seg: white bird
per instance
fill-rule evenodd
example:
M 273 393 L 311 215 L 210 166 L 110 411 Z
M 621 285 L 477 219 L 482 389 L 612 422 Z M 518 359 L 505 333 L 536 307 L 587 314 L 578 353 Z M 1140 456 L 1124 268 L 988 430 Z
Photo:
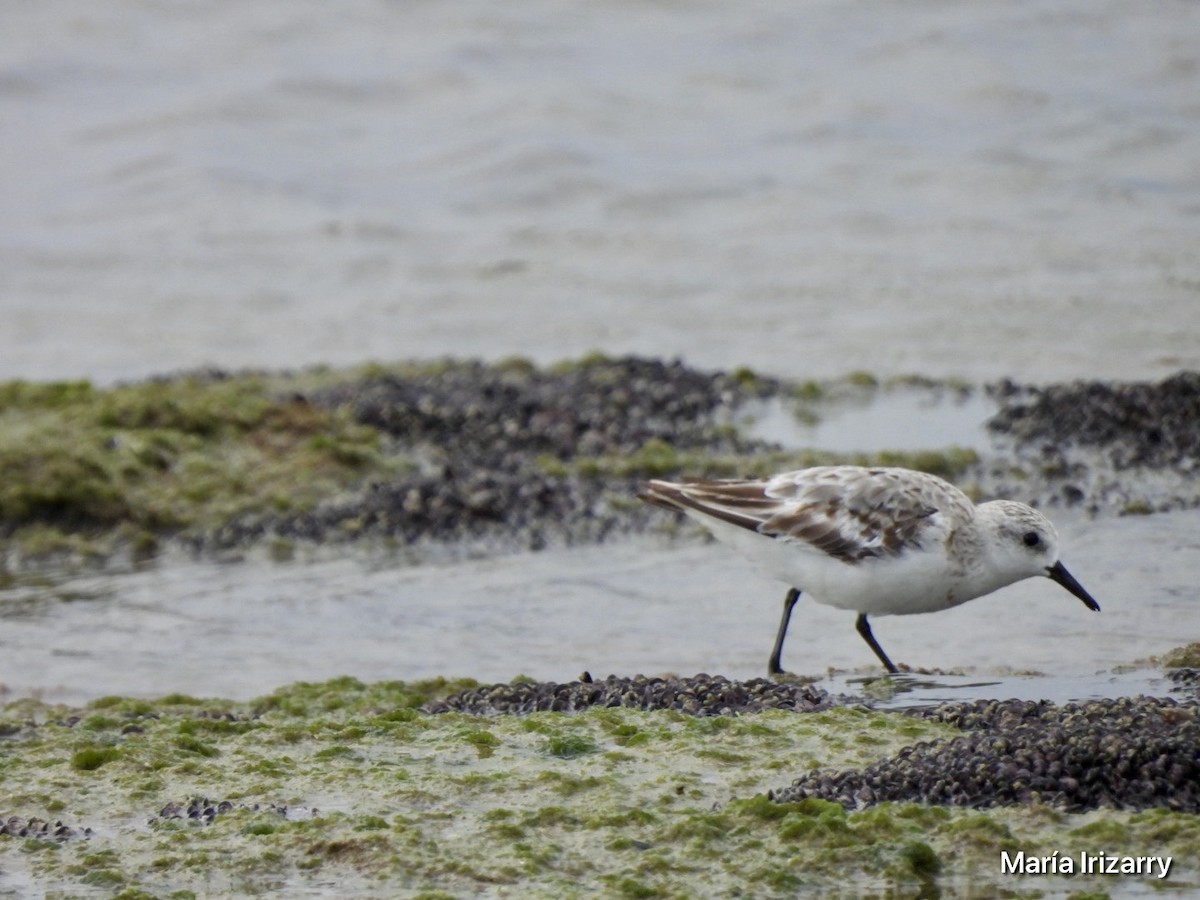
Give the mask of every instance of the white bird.
M 1048 576 L 1097 612 L 1101 607 L 1059 561 L 1058 535 L 1047 517 L 1023 503 L 997 500 L 976 505 L 955 486 L 931 474 L 906 469 L 824 466 L 782 473 L 765 479 L 648 481 L 640 499 L 687 514 L 771 574 L 792 586 L 785 597 L 782 617 L 768 666 L 769 674 L 782 673 L 781 653 L 792 610 L 802 590 L 820 603 L 857 612 L 857 630 L 891 674 L 898 671 L 873 636 L 867 615 L 905 615 L 945 610 L 1031 576 Z

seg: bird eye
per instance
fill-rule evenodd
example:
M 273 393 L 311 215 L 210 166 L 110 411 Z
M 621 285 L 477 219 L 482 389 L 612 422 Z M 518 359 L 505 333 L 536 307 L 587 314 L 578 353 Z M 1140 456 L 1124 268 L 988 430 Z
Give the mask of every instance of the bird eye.
M 1023 534 L 1023 541 L 1026 546 L 1031 548 L 1038 546 L 1041 541 L 1040 535 L 1036 531 L 1031 531 Z

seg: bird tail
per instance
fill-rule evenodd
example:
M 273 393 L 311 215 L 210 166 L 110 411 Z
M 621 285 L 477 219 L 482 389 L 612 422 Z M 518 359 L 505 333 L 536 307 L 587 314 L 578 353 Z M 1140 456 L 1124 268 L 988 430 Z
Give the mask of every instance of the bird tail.
M 644 483 L 637 496 L 641 500 L 652 505 L 675 511 L 683 511 L 687 505 L 679 486 L 670 482 L 652 480 Z

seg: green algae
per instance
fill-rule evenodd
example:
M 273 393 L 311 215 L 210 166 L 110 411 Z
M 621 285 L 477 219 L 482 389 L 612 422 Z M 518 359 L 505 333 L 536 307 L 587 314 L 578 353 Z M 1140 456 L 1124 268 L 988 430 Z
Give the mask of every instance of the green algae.
M 1162 657 L 1161 664 L 1164 669 L 1183 668 L 1200 668 L 1200 643 L 1194 642 L 1169 652 Z
M 596 752 L 597 746 L 594 741 L 584 736 L 573 734 L 557 734 L 548 738 L 543 745 L 544 752 L 552 756 L 565 759 L 569 759 L 587 754 Z
M 194 533 L 217 527 L 240 515 L 304 511 L 337 494 L 412 465 L 408 460 L 385 452 L 381 433 L 353 421 L 349 409 L 326 409 L 307 402 L 299 391 L 316 376 L 192 375 L 102 389 L 81 382 L 35 385 L 24 382 L 0 383 L 0 465 L 7 475 L 0 485 L 0 533 L 7 534 L 7 545 L 27 557 L 61 553 L 104 555 L 119 544 L 129 545 L 135 555 L 156 552 L 158 536 Z
M 1117 513 L 1122 516 L 1139 515 L 1152 515 L 1155 509 L 1145 499 L 1139 498 L 1128 501 Z
M 121 754 L 119 749 L 112 747 L 88 747 L 76 751 L 71 755 L 70 764 L 73 769 L 80 771 L 93 771 L 119 758 Z
M 891 713 L 845 708 L 810 715 L 773 711 L 737 717 L 694 718 L 676 713 L 613 709 L 482 718 L 452 713 L 429 716 L 416 707 L 471 683 L 447 680 L 369 684 L 343 679 L 292 685 L 249 703 L 175 696 L 153 701 L 106 697 L 79 711 L 24 701 L 3 708 L 0 722 L 16 726 L 0 744 L 1 814 L 60 820 L 95 833 L 56 842 L 0 836 L 0 868 L 50 892 L 141 890 L 155 897 L 190 891 L 247 895 L 330 891 L 398 896 L 464 896 L 507 886 L 522 896 L 764 896 L 955 893 L 970 887 L 978 896 L 1055 890 L 1055 883 L 1000 874 L 1000 852 L 1140 852 L 1174 855 L 1173 885 L 1198 877 L 1200 816 L 1160 810 L 1068 814 L 1040 806 L 979 811 L 890 802 L 854 813 L 822 800 L 776 803 L 765 796 L 813 766 L 863 766 L 916 742 L 946 737 L 955 729 Z M 165 817 L 159 811 L 198 798 L 223 810 L 209 820 Z M 1075 876 L 1073 890 L 1114 889 L 1115 883 Z M 102 765 L 77 766 L 77 753 L 103 752 Z

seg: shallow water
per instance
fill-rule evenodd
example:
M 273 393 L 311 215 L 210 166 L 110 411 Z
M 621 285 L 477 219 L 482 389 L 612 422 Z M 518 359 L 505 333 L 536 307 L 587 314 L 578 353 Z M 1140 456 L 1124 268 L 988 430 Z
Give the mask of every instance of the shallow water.
M 0 37 L 0 117 L 11 134 L 0 150 L 0 377 L 121 379 L 207 364 L 272 368 L 446 355 L 559 359 L 597 350 L 682 357 L 699 366 L 747 366 L 788 377 L 831 377 L 854 369 L 968 378 L 1156 377 L 1200 364 L 1200 205 L 1199 6 L 1178 0 L 1147 4 L 1061 0 L 952 6 L 930 0 L 904 4 L 666 4 L 627 0 L 427 3 L 266 0 L 253 4 L 64 0 L 7 5 Z
M 814 448 L 841 453 L 868 452 L 884 448 L 897 451 L 919 451 L 955 446 L 983 451 L 999 444 L 998 437 L 987 432 L 986 421 L 998 411 L 998 404 L 981 389 L 960 391 L 944 388 L 901 387 L 879 391 L 854 392 L 815 403 L 802 403 L 784 398 L 774 398 L 739 410 L 739 420 L 747 435 L 791 449 Z
M 492 682 L 522 674 L 541 680 L 571 680 L 587 669 L 593 676 L 712 672 L 743 679 L 764 675 L 784 591 L 721 545 L 686 539 L 668 547 L 650 537 L 593 547 L 412 567 L 373 563 L 363 557 L 308 563 L 168 563 L 130 574 L 75 578 L 54 586 L 15 586 L 0 592 L 0 678 L 12 696 L 32 694 L 73 704 L 107 694 L 158 696 L 169 692 L 248 699 L 295 680 L 317 680 L 348 674 L 367 681 L 465 675 Z M 1194 640 L 1194 576 L 1200 544 L 1200 510 L 1143 517 L 1060 521 L 1066 563 L 1104 607 L 1097 615 L 1049 581 L 1035 579 L 937 615 L 876 618 L 875 635 L 896 661 L 963 674 L 914 680 L 911 691 L 887 702 L 893 705 L 994 696 L 1066 699 L 1165 691 L 1154 673 L 1114 675 L 1112 670 Z M 850 671 L 822 684 L 832 690 L 864 691 L 853 679 L 882 674 L 853 627 L 853 613 L 801 602 L 797 607 L 784 653 L 785 668 L 818 676 L 830 668 Z

